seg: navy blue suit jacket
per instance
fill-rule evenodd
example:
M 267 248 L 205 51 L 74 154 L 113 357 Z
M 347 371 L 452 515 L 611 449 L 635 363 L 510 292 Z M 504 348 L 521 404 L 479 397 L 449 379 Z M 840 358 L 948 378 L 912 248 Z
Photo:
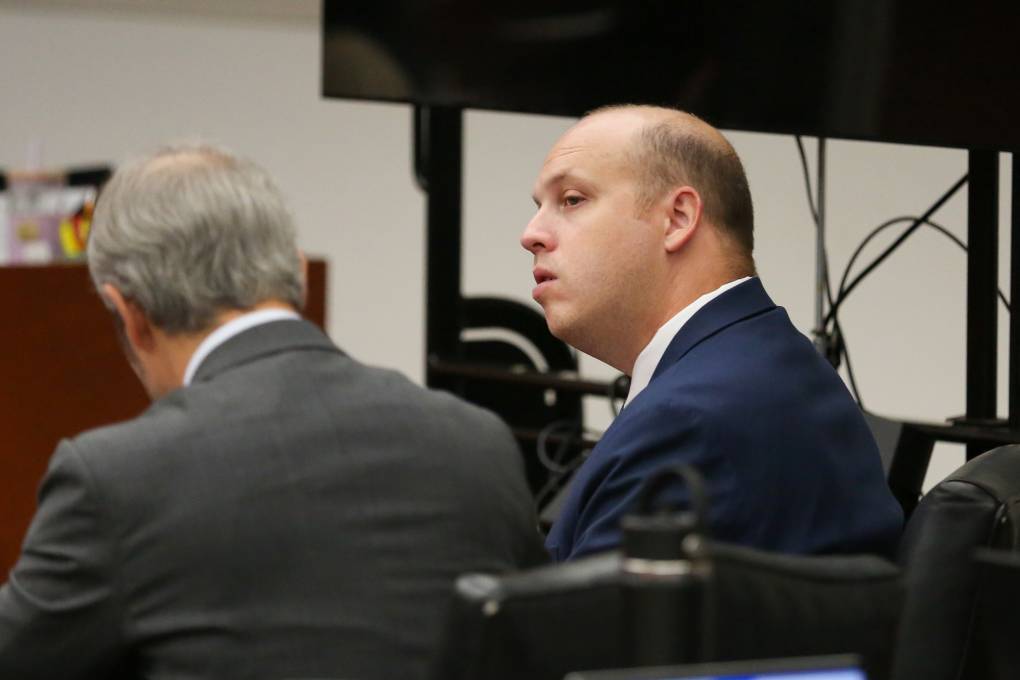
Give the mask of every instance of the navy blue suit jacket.
M 754 277 L 717 297 L 696 313 L 677 333 L 662 357 L 648 386 L 620 413 L 575 476 L 563 508 L 545 543 L 554 559 L 562 560 L 616 547 L 620 540 L 619 521 L 631 508 L 644 478 L 667 464 L 693 464 L 706 479 L 710 497 L 710 530 L 713 538 L 768 550 L 800 554 L 866 552 L 892 554 L 902 527 L 902 511 L 886 485 L 877 447 L 860 411 L 837 374 L 790 322 L 787 312 L 773 303 L 758 279 Z M 666 500 L 685 506 L 688 492 L 679 483 L 666 494 Z

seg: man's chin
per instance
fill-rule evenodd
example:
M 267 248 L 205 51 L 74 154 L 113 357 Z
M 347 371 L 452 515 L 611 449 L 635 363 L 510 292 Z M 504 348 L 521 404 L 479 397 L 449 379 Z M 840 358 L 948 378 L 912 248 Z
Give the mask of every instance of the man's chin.
M 546 316 L 547 326 L 550 332 L 553 336 L 569 345 L 574 346 L 575 337 L 574 326 L 563 319 L 547 313 Z

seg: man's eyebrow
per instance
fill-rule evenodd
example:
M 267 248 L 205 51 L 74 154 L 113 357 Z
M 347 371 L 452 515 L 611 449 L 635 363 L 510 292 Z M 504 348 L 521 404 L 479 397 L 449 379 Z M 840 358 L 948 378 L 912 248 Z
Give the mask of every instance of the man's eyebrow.
M 540 186 L 553 186 L 562 182 L 566 179 L 573 177 L 571 170 L 563 170 L 542 182 Z M 541 203 L 536 194 L 532 194 L 532 199 L 537 206 L 540 207 Z

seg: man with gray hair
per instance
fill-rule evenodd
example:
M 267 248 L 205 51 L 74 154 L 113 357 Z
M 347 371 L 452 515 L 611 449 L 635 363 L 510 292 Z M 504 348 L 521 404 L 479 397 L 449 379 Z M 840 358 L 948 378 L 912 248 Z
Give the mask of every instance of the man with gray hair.
M 290 216 L 269 176 L 254 164 L 208 146 L 170 148 L 119 169 L 98 199 L 87 258 L 97 291 L 112 311 L 128 358 L 154 402 L 140 417 L 62 441 L 53 456 L 21 557 L 0 593 L 0 678 L 28 679 L 126 677 L 190 679 L 309 677 L 410 678 L 423 676 L 454 577 L 468 570 L 498 571 L 533 564 L 541 550 L 518 451 L 507 428 L 493 415 L 445 394 L 425 391 L 394 372 L 367 367 L 344 355 L 321 331 L 298 316 L 304 289 L 302 262 Z

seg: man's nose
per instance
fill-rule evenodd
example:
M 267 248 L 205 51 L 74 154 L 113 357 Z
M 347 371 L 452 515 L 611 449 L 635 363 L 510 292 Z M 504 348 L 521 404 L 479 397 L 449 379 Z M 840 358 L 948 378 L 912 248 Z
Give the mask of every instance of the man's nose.
M 538 212 L 529 222 L 522 235 L 520 241 L 523 248 L 536 255 L 540 251 L 547 251 L 553 249 L 554 243 L 551 231 L 545 226 L 543 216 Z

